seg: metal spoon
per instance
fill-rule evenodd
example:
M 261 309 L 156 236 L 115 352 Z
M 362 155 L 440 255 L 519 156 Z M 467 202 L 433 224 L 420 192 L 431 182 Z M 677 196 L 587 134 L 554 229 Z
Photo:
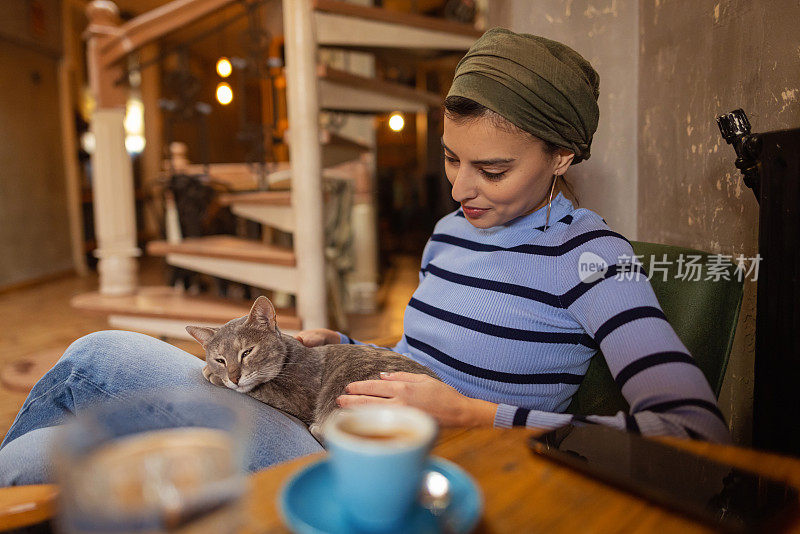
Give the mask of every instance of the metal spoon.
M 446 476 L 437 471 L 429 470 L 424 473 L 419 495 L 419 501 L 422 506 L 430 511 L 435 518 L 440 531 L 446 534 L 454 531 L 446 517 L 445 513 L 451 502 L 451 494 L 450 483 Z
M 167 532 L 179 530 L 194 521 L 204 516 L 209 515 L 235 503 L 243 495 L 247 488 L 246 482 L 241 477 L 233 477 L 209 483 L 199 492 L 189 496 L 182 496 L 171 486 L 172 491 L 166 493 L 170 498 L 164 499 L 161 517 L 163 527 Z

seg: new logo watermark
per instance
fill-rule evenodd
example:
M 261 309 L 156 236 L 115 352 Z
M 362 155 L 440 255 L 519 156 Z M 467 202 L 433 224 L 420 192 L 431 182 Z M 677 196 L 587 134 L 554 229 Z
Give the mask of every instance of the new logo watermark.
M 607 262 L 601 257 L 589 251 L 585 251 L 580 255 L 578 263 L 578 273 L 582 282 L 586 283 L 590 283 L 603 277 L 607 272 L 609 267 Z
M 670 278 L 690 281 L 709 280 L 714 281 L 735 279 L 741 281 L 748 278 L 757 281 L 761 256 L 747 257 L 741 254 L 735 257 L 721 254 L 712 254 L 705 256 L 681 253 L 677 258 L 668 259 L 665 253 L 659 260 L 654 254 L 650 256 L 649 269 L 645 270 L 642 263 L 643 255 L 619 255 L 615 265 L 611 266 L 601 257 L 591 252 L 586 251 L 581 254 L 578 261 L 578 272 L 580 280 L 587 284 L 606 277 L 610 269 L 616 280 L 632 280 L 645 275 L 648 281 L 658 276 L 663 282 Z

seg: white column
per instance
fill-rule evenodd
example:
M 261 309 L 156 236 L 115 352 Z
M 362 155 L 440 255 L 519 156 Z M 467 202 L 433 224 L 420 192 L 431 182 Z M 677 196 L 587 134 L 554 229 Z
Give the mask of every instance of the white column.
M 348 274 L 347 278 L 348 308 L 357 313 L 371 313 L 376 311 L 378 286 L 378 253 L 377 218 L 373 193 L 374 159 L 371 154 L 365 154 L 357 164 L 355 175 L 355 192 L 354 201 L 351 212 L 351 225 L 353 233 L 353 252 L 354 258 L 353 271 Z
M 124 72 L 119 64 L 106 65 L 101 53 L 102 45 L 118 31 L 119 13 L 114 3 L 107 0 L 95 0 L 87 5 L 87 61 L 90 85 L 97 105 L 92 117 L 91 127 L 95 140 L 95 148 L 92 158 L 92 179 L 94 222 L 97 245 L 98 268 L 100 292 L 107 295 L 121 295 L 135 292 L 137 284 L 137 266 L 136 257 L 141 253 L 136 246 L 136 228 L 132 168 L 130 158 L 125 149 L 124 117 L 127 91 L 114 83 Z
M 369 313 L 376 311 L 378 286 L 378 249 L 377 220 L 374 190 L 376 137 L 375 128 L 375 117 L 350 114 L 340 132 L 347 137 L 356 139 L 373 148 L 368 154 L 364 154 L 359 160 L 340 166 L 352 177 L 354 184 L 354 197 L 351 212 L 351 224 L 353 244 L 353 270 L 346 275 L 346 298 L 345 306 L 348 312 Z M 352 51 L 326 50 L 331 57 L 331 66 L 369 77 L 375 77 L 375 60 L 372 54 Z M 352 0 L 355 4 L 371 6 L 373 0 Z
M 297 295 L 298 313 L 304 329 L 327 327 L 327 317 L 324 245 L 323 200 L 321 181 L 321 152 L 319 139 L 316 40 L 313 24 L 311 2 L 307 0 L 283 0 L 287 90 L 287 112 L 290 126 L 289 135 L 290 157 L 292 176 L 292 198 L 296 219 L 296 230 L 294 234 L 294 245 L 300 282 Z
M 97 242 L 95 254 L 99 260 L 98 265 L 100 293 L 110 295 L 121 295 L 135 292 L 137 284 L 137 256 L 141 253 L 136 244 L 135 204 L 132 169 L 130 158 L 125 148 L 125 136 L 123 121 L 125 112 L 124 108 L 96 109 L 92 119 L 91 128 L 95 138 L 95 149 L 92 158 L 92 183 L 95 233 Z

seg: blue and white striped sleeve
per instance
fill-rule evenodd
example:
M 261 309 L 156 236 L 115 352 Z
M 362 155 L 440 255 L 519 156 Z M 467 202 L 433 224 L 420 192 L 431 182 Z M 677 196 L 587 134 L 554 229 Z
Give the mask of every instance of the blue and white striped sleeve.
M 731 441 L 729 431 L 707 380 L 665 317 L 646 275 L 640 265 L 630 266 L 633 251 L 629 242 L 617 234 L 607 231 L 602 235 L 565 254 L 559 272 L 562 287 L 561 304 L 594 340 L 599 347 L 618 386 L 630 406 L 630 413 L 619 412 L 613 416 L 555 414 L 501 405 L 496 412 L 495 426 L 526 426 L 550 429 L 573 421 L 602 424 L 646 435 L 670 435 L 721 442 Z M 593 261 L 601 267 L 593 278 L 586 278 L 579 269 L 580 258 Z
M 341 332 L 337 332 L 339 335 L 340 340 L 339 343 L 342 344 L 348 344 L 367 345 L 366 343 L 350 338 L 349 336 Z

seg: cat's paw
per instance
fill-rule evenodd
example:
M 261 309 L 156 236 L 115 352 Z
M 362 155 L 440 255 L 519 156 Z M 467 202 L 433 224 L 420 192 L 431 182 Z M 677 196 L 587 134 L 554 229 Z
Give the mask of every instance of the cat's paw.
M 219 386 L 224 386 L 224 383 L 216 376 L 212 374 L 207 364 L 206 366 L 203 367 L 202 372 L 204 378 L 214 385 Z
M 202 373 L 205 379 L 211 382 L 211 372 L 208 365 L 205 365 L 202 369 Z

